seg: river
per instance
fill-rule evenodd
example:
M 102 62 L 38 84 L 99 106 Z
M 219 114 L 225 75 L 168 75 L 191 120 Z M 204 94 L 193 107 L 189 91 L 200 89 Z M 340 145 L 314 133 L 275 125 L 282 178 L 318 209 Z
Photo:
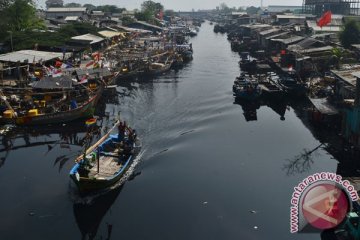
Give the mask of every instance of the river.
M 337 172 L 337 161 L 323 148 L 318 148 L 308 161 L 302 164 L 302 169 L 289 167 L 288 163 L 306 150 L 314 149 L 321 144 L 298 116 L 299 112 L 286 105 L 278 107 L 270 104 L 255 107 L 257 121 L 246 121 L 243 107 L 233 102 L 232 89 L 233 80 L 240 72 L 238 65 L 239 55 L 232 52 L 225 35 L 213 33 L 213 26 L 204 23 L 198 35 L 191 39 L 194 50 L 194 60 L 181 69 L 154 79 L 120 82 L 117 88 L 116 104 L 112 101 L 103 106 L 108 116 L 121 111 L 121 116 L 136 128 L 143 142 L 142 156 L 135 168 L 136 177 L 131 181 L 127 181 L 123 186 L 103 195 L 81 199 L 74 194 L 68 174 L 73 164 L 73 159 L 80 150 L 79 143 L 84 135 L 85 130 L 78 126 L 66 125 L 56 129 L 41 128 L 33 130 L 17 131 L 3 141 L 0 159 L 0 238 L 4 240 L 31 239 L 125 239 L 129 240 L 150 239 L 208 239 L 275 239 L 279 240 L 298 239 L 320 239 L 320 234 L 290 234 L 290 199 L 294 187 L 309 174 L 321 171 Z

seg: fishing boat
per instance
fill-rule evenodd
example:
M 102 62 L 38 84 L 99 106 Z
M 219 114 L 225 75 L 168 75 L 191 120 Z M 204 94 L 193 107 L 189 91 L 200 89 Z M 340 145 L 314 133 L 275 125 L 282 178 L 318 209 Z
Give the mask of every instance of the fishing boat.
M 234 80 L 233 90 L 234 94 L 232 95 L 237 99 L 250 100 L 254 100 L 259 98 L 261 95 L 262 91 L 258 84 L 257 80 L 253 79 L 251 79 L 243 75 L 244 76 L 237 77 L 235 81 Z
M 265 97 L 272 98 L 280 98 L 284 96 L 284 92 L 282 88 L 277 84 L 269 79 L 264 80 L 266 81 L 261 81 L 259 84 L 260 87 L 262 91 L 262 95 Z
M 75 161 L 75 165 L 70 172 L 70 177 L 77 186 L 80 192 L 83 193 L 105 189 L 117 183 L 126 173 L 141 147 L 139 142 L 136 138 L 135 141 L 131 136 L 133 130 L 128 129 L 122 138 L 117 134 L 111 134 L 111 132 L 117 128 L 121 122 L 117 121 L 107 134 L 106 134 L 96 143 L 85 151 L 83 155 L 79 156 Z
M 171 60 L 169 60 L 164 63 L 157 62 L 155 63 L 151 63 L 148 65 L 148 69 L 143 73 L 146 75 L 150 75 L 152 76 L 159 75 L 166 72 L 170 70 L 173 61 Z
M 25 93 L 25 96 L 17 97 L 16 95 L 6 96 L 1 92 L 1 100 L 5 103 L 6 109 L 0 117 L 0 122 L 4 124 L 13 124 L 26 126 L 31 125 L 37 125 L 54 124 L 70 122 L 79 119 L 92 117 L 97 103 L 105 87 L 105 85 L 101 82 L 95 85 L 90 84 L 88 88 L 83 86 L 81 90 L 70 89 L 67 91 L 62 90 L 47 92 L 37 92 L 33 90 L 29 93 Z M 17 105 L 11 104 L 11 98 L 15 96 L 17 99 L 16 102 L 20 99 L 24 99 Z M 26 101 L 23 100 L 27 97 Z
M 278 78 L 277 82 L 287 93 L 293 96 L 304 96 L 306 92 L 306 85 L 297 81 L 295 78 L 288 76 L 283 76 L 279 78 Z
M 182 45 L 177 45 L 176 48 L 178 53 L 181 54 L 182 57 L 184 62 L 191 61 L 193 58 L 193 49 L 191 44 L 180 44 Z

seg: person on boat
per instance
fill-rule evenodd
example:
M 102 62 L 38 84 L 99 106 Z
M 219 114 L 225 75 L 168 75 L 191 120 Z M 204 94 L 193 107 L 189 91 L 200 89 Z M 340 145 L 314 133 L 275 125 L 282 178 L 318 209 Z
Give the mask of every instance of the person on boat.
M 130 155 L 132 150 L 132 146 L 128 143 L 126 142 L 124 145 L 123 156 L 124 154 L 124 159 L 126 160 Z
M 131 146 L 136 142 L 137 137 L 136 130 L 132 130 L 129 135 L 128 142 Z
M 118 140 L 121 141 L 124 139 L 125 133 L 125 125 L 122 121 L 119 123 L 118 130 Z

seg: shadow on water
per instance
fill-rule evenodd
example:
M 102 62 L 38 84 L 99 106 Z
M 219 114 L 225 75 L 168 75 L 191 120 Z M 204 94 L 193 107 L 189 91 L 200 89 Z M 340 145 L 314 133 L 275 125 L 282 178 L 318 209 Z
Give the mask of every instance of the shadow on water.
M 73 210 L 75 218 L 83 240 L 103 239 L 107 240 L 111 240 L 112 228 L 113 227 L 112 223 L 106 223 L 107 227 L 107 235 L 97 237 L 99 227 L 101 224 L 104 217 L 114 203 L 121 191 L 123 187 L 119 187 L 103 195 L 101 195 L 96 198 L 89 204 L 85 203 L 75 203 L 73 206 Z
M 287 172 L 285 173 L 289 176 L 292 175 L 305 173 L 310 171 L 311 167 L 314 162 L 314 157 L 316 157 L 316 151 L 325 145 L 322 143 L 312 149 L 303 149 L 302 152 L 295 156 L 291 159 L 287 159 L 285 165 L 284 163 L 283 170 Z
M 270 108 L 276 113 L 280 116 L 280 120 L 283 121 L 285 120 L 285 114 L 286 112 L 289 108 L 289 104 L 286 98 L 282 99 L 278 99 L 260 98 L 260 99 L 252 101 L 248 101 L 239 99 L 235 99 L 234 104 L 237 104 L 241 106 L 243 111 L 243 115 L 244 115 L 246 121 L 256 121 L 258 120 L 257 116 L 257 112 L 260 108 L 265 106 Z

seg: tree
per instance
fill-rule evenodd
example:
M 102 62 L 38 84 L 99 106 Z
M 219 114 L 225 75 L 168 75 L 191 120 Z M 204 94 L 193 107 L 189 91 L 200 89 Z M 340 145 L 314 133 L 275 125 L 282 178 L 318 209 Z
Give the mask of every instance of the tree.
M 253 6 L 251 6 L 246 9 L 247 14 L 252 15 L 257 14 L 260 9 L 261 11 L 261 8 L 257 8 Z
M 220 4 L 219 8 L 221 12 L 229 12 L 230 10 L 230 9 L 227 5 L 227 4 L 223 2 L 223 3 Z
M 98 6 L 94 9 L 93 10 L 101 11 L 105 12 L 116 13 L 121 13 L 127 9 L 123 8 L 118 8 L 117 6 L 113 5 L 101 5 L 103 6 Z
M 168 9 L 164 11 L 164 15 L 170 17 L 176 16 L 175 15 L 175 14 L 174 10 Z
M 125 16 L 120 20 L 122 21 L 122 25 L 126 26 L 130 24 L 135 22 L 136 21 L 132 18 L 127 16 Z
M 62 1 L 64 0 L 48 0 L 45 2 L 47 9 L 53 7 L 63 7 L 64 2 Z
M 149 12 L 153 13 L 154 17 L 155 15 L 155 14 L 159 13 L 159 12 L 164 10 L 164 6 L 160 3 L 158 3 L 151 1 L 146 1 L 142 3 L 141 8 L 142 12 Z
M 1 11 L 10 6 L 13 2 L 12 0 L 0 0 L 0 11 Z
M 354 20 L 350 20 L 346 22 L 342 30 L 339 34 L 339 38 L 341 43 L 345 48 L 349 48 L 352 44 L 356 44 L 360 43 L 360 28 L 358 23 Z
M 68 3 L 64 5 L 64 7 L 71 8 L 82 7 L 82 5 L 77 3 L 75 3 L 71 2 L 73 3 Z
M 29 0 L 15 0 L 11 5 L 4 9 L 2 16 L 2 21 L 3 27 L 9 31 L 19 31 L 35 29 L 43 29 L 44 25 L 42 20 L 36 16 L 36 9 L 33 1 Z
M 84 4 L 83 7 L 84 7 L 91 11 L 96 9 L 97 7 L 91 4 Z

